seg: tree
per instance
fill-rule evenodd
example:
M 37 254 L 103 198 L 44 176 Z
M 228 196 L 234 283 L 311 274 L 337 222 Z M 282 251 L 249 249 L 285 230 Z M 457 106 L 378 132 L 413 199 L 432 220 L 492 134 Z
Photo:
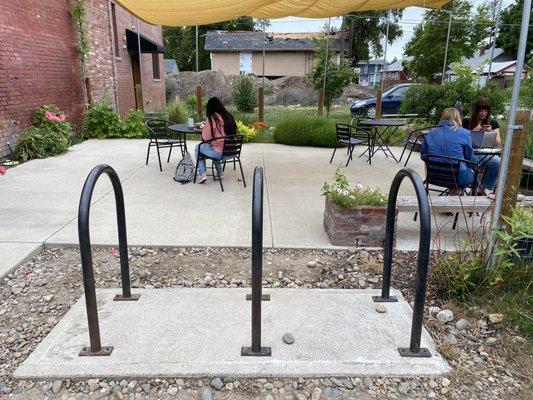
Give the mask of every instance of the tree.
M 315 57 L 316 61 L 312 70 L 308 73 L 307 77 L 316 90 L 322 90 L 324 83 L 324 70 L 327 58 L 326 85 L 324 99 L 324 104 L 326 108 L 326 115 L 329 116 L 330 107 L 333 100 L 341 95 L 345 87 L 350 83 L 354 76 L 353 70 L 348 61 L 343 58 L 338 65 L 333 63 L 332 59 L 333 53 L 330 46 L 328 49 L 326 58 L 326 41 L 325 36 L 315 39 L 317 46 L 315 53 Z
M 517 1 L 501 12 L 499 32 L 496 41 L 496 45 L 501 48 L 507 53 L 514 55 L 516 55 L 518 51 L 523 5 L 523 0 L 515 0 Z M 530 25 L 528 33 L 526 48 L 526 55 L 533 51 L 533 30 Z
M 171 27 L 165 26 L 163 29 L 163 41 L 167 51 L 167 57 L 175 59 L 180 71 L 192 71 L 196 69 L 196 26 L 178 27 Z M 212 30 L 238 30 L 253 31 L 255 27 L 252 17 L 242 17 L 230 21 L 207 25 L 202 25 L 198 27 L 199 41 L 198 48 L 199 70 L 210 69 L 211 65 L 209 52 L 205 51 L 205 39 L 207 31 Z
M 348 57 L 351 61 L 353 67 L 357 66 L 358 62 L 369 59 L 371 53 L 379 56 L 383 56 L 383 38 L 386 33 L 388 11 L 366 11 L 349 13 L 344 17 L 342 29 L 347 32 L 348 40 L 350 44 Z M 398 23 L 403 14 L 403 10 L 392 10 L 390 19 L 389 28 L 388 43 L 392 44 L 394 40 L 402 35 L 402 29 Z
M 405 66 L 409 71 L 420 77 L 429 78 L 442 71 L 445 54 L 445 50 L 449 18 L 451 12 L 452 20 L 447 58 L 447 65 L 460 61 L 464 58 L 472 57 L 482 41 L 489 36 L 491 24 L 489 17 L 489 9 L 485 4 L 478 7 L 476 13 L 472 13 L 472 5 L 466 0 L 457 0 L 443 7 L 447 12 L 443 12 L 439 10 L 430 10 L 425 12 L 422 23 L 415 27 L 413 36 L 405 47 L 405 54 L 415 58 Z

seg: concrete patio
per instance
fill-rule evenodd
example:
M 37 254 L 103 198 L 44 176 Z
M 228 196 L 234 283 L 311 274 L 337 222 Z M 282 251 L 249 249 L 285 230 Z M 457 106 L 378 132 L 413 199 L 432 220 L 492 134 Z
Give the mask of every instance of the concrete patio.
M 338 151 L 333 163 L 329 164 L 331 149 L 295 147 L 273 144 L 246 144 L 243 149 L 243 163 L 247 184 L 246 189 L 239 180 L 240 174 L 229 167 L 224 180 L 225 192 L 221 192 L 218 183 L 210 180 L 205 185 L 181 185 L 171 180 L 180 155 L 174 154 L 170 163 L 163 162 L 163 172 L 159 171 L 154 151 L 148 166 L 144 164 L 147 144 L 146 140 L 90 140 L 74 146 L 65 155 L 42 160 L 33 160 L 9 170 L 0 180 L 1 199 L 0 208 L 0 277 L 45 245 L 54 246 L 76 246 L 78 242 L 77 229 L 77 208 L 82 187 L 87 175 L 94 166 L 105 162 L 115 168 L 123 184 L 127 217 L 128 244 L 134 246 L 209 246 L 246 247 L 250 245 L 251 231 L 251 195 L 253 168 L 262 165 L 265 176 L 264 245 L 268 247 L 293 248 L 332 248 L 322 224 L 324 200 L 320 193 L 323 182 L 332 180 L 336 169 L 341 166 L 351 182 L 377 187 L 387 192 L 393 177 L 401 166 L 380 152 L 373 159 L 372 167 L 357 157 L 345 168 L 346 152 Z M 92 200 L 91 217 L 91 238 L 93 245 L 116 246 L 118 242 L 113 193 L 108 178 L 103 176 L 97 184 Z M 434 237 L 438 230 L 438 240 L 434 242 L 434 248 L 458 248 L 466 236 L 466 225 L 463 217 L 457 230 L 451 231 L 452 217 L 437 217 L 432 220 Z M 398 222 L 397 247 L 406 250 L 418 249 L 418 222 L 414 222 L 411 213 L 401 213 Z M 408 165 L 422 175 L 424 166 L 415 153 Z M 415 194 L 407 180 L 401 190 L 402 195 Z M 469 228 L 480 218 L 468 218 Z M 398 157 L 402 148 L 393 148 Z M 162 156 L 166 162 L 166 151 Z

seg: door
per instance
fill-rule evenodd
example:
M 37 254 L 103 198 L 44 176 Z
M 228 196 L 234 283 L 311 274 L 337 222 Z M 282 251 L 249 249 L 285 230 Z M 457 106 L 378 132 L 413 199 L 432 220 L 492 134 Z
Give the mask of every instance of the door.
M 250 74 L 253 72 L 252 65 L 252 53 L 248 52 L 243 52 L 239 53 L 239 71 L 241 75 L 245 75 Z
M 135 103 L 135 108 L 140 110 L 144 110 L 143 105 L 143 97 L 141 79 L 140 71 L 139 54 L 137 53 L 130 53 L 130 57 L 132 62 L 132 67 L 134 87 Z
M 405 95 L 405 93 L 409 86 L 403 86 L 396 89 L 391 93 L 388 94 L 383 100 L 383 114 L 398 114 L 401 103 Z

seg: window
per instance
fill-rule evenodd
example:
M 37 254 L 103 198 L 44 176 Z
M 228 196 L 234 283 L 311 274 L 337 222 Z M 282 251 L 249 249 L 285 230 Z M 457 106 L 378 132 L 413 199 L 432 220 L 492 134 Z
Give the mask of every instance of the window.
M 113 29 L 113 35 L 115 51 L 115 57 L 120 57 L 120 48 L 118 38 L 118 33 L 116 15 L 115 4 L 111 2 L 112 25 Z
M 152 59 L 153 75 L 153 79 L 161 79 L 160 72 L 160 65 L 159 54 L 157 53 L 152 53 Z

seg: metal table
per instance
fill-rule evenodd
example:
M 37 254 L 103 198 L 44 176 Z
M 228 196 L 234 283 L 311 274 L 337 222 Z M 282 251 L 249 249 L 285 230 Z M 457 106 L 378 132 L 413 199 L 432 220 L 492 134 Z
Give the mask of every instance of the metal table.
M 168 127 L 168 129 L 179 134 L 179 139 L 183 139 L 185 147 L 185 151 L 188 152 L 187 143 L 187 135 L 194 134 L 201 134 L 202 129 L 193 128 L 189 127 L 188 124 L 173 124 Z
M 399 160 L 394 155 L 386 143 L 387 140 L 401 127 L 407 124 L 407 119 L 361 119 L 357 126 L 360 127 L 367 127 L 371 134 L 371 144 L 368 151 L 370 151 L 372 157 L 378 150 L 382 150 L 387 158 L 391 156 L 398 164 Z

